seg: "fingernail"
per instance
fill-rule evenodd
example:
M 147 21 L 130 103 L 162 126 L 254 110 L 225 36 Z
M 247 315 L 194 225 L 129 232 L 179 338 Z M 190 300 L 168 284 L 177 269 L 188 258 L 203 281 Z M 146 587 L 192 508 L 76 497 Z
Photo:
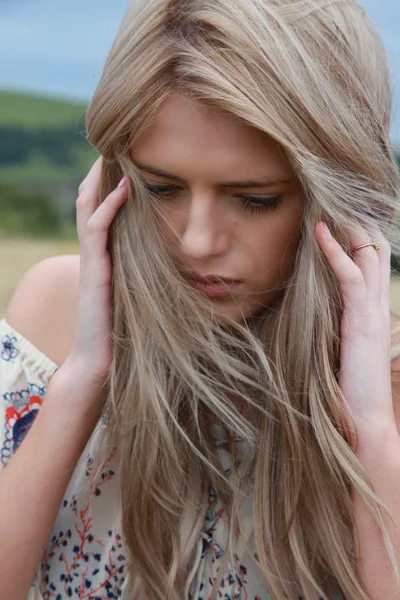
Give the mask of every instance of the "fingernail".
M 125 175 L 121 180 L 117 187 L 119 188 L 123 186 L 127 181 L 127 177 Z

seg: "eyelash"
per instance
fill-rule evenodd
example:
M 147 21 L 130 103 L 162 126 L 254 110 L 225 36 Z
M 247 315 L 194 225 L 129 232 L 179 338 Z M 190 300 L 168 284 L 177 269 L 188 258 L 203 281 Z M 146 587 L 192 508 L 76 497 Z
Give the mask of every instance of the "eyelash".
M 242 200 L 243 209 L 250 212 L 251 215 L 256 214 L 263 214 L 264 212 L 277 210 L 281 204 L 281 196 L 271 197 L 267 197 L 247 195 L 235 196 Z M 146 184 L 145 189 L 156 196 L 166 196 L 179 188 L 176 186 L 157 186 L 150 184 Z M 255 205 L 250 203 L 257 199 L 260 203 Z

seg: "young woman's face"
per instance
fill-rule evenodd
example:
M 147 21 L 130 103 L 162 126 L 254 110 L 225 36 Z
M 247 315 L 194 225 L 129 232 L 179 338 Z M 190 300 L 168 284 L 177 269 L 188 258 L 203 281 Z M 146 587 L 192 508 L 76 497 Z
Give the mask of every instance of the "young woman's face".
M 291 273 L 294 256 L 298 247 L 303 205 L 302 191 L 280 146 L 266 134 L 231 119 L 211 112 L 202 105 L 178 96 L 171 96 L 165 101 L 157 121 L 137 139 L 132 150 L 132 160 L 141 171 L 152 192 L 159 193 L 159 204 L 162 226 L 172 242 L 178 267 L 186 272 L 195 272 L 204 277 L 214 275 L 241 281 L 239 285 L 223 286 L 224 295 L 215 296 L 217 288 L 196 286 L 198 293 L 205 295 L 222 310 L 238 320 L 256 313 L 262 308 L 272 304 L 282 292 L 285 282 Z

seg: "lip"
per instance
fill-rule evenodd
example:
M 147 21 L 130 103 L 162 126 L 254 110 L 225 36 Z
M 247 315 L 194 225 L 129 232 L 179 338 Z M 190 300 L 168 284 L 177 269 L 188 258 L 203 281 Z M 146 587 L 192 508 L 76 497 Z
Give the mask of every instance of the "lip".
M 231 280 L 216 283 L 214 282 L 204 283 L 203 281 L 193 278 L 191 283 L 196 290 L 210 298 L 224 297 L 228 296 L 238 289 L 242 284 L 244 282 Z
M 243 281 L 230 278 L 228 278 L 218 275 L 213 275 L 203 276 L 195 272 L 187 272 L 187 275 L 193 280 L 206 284 L 213 284 L 211 283 L 219 284 L 222 282 L 228 284 L 239 283 Z

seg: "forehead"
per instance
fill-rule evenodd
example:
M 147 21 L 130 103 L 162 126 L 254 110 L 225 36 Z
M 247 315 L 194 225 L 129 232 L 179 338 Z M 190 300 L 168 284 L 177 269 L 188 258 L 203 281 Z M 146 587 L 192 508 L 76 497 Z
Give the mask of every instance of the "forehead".
M 291 172 L 290 164 L 281 146 L 272 138 L 265 133 L 237 120 L 233 117 L 211 110 L 206 106 L 179 96 L 170 96 L 164 102 L 157 118 L 149 128 L 141 134 L 133 146 L 131 155 L 134 162 L 149 164 L 182 176 L 196 165 L 196 172 L 203 169 L 209 173 L 214 172 L 217 178 L 234 174 L 248 176 L 250 168 L 253 176 L 278 175 L 284 176 Z

